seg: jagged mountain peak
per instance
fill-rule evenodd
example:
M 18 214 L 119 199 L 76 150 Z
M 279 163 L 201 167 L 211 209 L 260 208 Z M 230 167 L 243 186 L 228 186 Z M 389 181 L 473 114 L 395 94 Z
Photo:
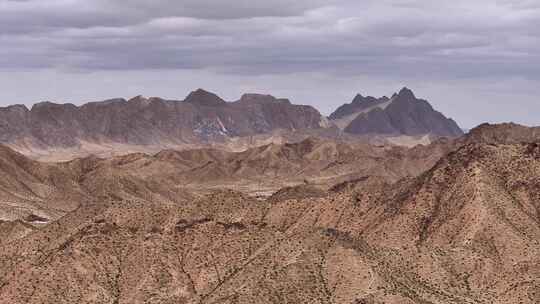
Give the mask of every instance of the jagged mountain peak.
M 365 96 L 365 97 L 361 94 L 357 94 L 354 98 L 351 103 L 348 103 L 341 106 L 334 112 L 328 117 L 331 119 L 339 119 L 347 116 L 353 114 L 369 109 L 386 102 L 389 100 L 386 96 L 378 98 L 371 96 Z
M 217 95 L 213 93 L 200 88 L 194 91 L 193 91 L 188 95 L 184 101 L 184 102 L 205 106 L 216 106 L 225 105 L 227 101 L 225 101 Z
M 353 103 L 344 105 L 339 108 L 330 116 L 342 130 L 349 133 L 362 135 L 371 134 L 399 136 L 404 135 L 410 136 L 429 135 L 455 137 L 460 136 L 464 133 L 455 122 L 434 109 L 426 100 L 418 99 L 410 88 L 404 87 L 398 92 L 394 94 L 391 99 L 384 97 L 377 99 L 370 97 L 362 97 L 358 94 Z
M 362 94 L 358 93 L 354 98 L 352 102 L 353 103 L 359 103 L 363 101 L 364 100 L 364 96 Z
M 413 91 L 410 89 L 406 87 L 403 87 L 399 92 L 397 95 L 397 97 L 401 98 L 412 99 L 416 99 L 416 97 Z
M 371 96 L 362 96 L 361 94 L 357 94 L 353 100 L 352 103 L 355 104 L 371 104 L 386 100 L 384 97 L 378 98 Z

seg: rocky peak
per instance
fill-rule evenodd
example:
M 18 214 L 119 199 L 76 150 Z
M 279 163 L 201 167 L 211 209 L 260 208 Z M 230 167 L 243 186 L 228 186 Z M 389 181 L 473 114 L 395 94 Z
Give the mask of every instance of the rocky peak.
M 351 104 L 367 106 L 371 106 L 376 103 L 379 102 L 386 100 L 384 97 L 379 99 L 371 96 L 367 96 L 365 97 L 360 94 L 357 94 L 353 100 Z
M 412 90 L 411 90 L 406 87 L 405 87 L 401 89 L 397 95 L 398 98 L 402 99 L 411 100 L 416 99 L 416 98 Z
M 364 100 L 364 96 L 360 95 L 362 94 L 357 94 L 354 98 L 352 102 L 354 104 L 362 103 Z
M 41 102 L 35 103 L 31 108 L 32 111 L 39 110 L 39 109 L 54 105 L 54 103 L 47 101 L 43 101 Z
M 77 106 L 71 103 L 61 103 L 63 104 L 47 101 L 43 101 L 45 102 L 41 102 L 34 104 L 31 108 L 31 112 L 54 111 L 65 111 L 76 110 Z
M 188 95 L 184 101 L 185 102 L 198 105 L 205 106 L 216 106 L 225 105 L 226 103 L 225 101 L 215 94 L 204 90 L 202 89 L 198 89 L 194 91 L 193 91 Z
M 426 100 L 418 99 L 410 89 L 404 87 L 397 93 L 392 96 L 391 102 L 387 103 L 383 106 L 377 107 L 372 107 L 390 100 L 383 98 L 371 100 L 369 97 L 364 98 L 363 105 L 364 110 L 344 128 L 345 132 L 356 134 L 375 134 L 398 135 L 406 135 L 415 136 L 428 134 L 439 136 L 457 137 L 463 135 L 462 131 L 454 121 L 445 117 L 442 113 L 436 111 Z M 350 110 L 358 111 L 363 109 L 358 105 L 346 112 L 346 107 L 351 108 L 352 103 L 338 108 L 339 111 L 347 113 L 355 113 Z
M 367 96 L 365 97 L 358 93 L 354 98 L 351 103 L 340 106 L 337 110 L 328 117 L 331 119 L 338 119 L 367 109 L 373 107 L 377 105 L 385 102 L 389 100 L 386 96 L 380 98 L 376 98 L 371 96 Z
M 283 102 L 289 104 L 291 102 L 287 99 L 279 99 L 271 95 L 265 94 L 248 93 L 243 95 L 240 99 L 240 102 L 245 103 L 270 103 Z
M 136 96 L 128 100 L 128 102 L 135 102 L 145 100 L 147 99 L 143 96 L 141 95 L 137 95 L 139 96 Z
M 17 105 L 11 105 L 6 107 L 0 108 L 0 111 L 6 111 L 4 112 L 23 114 L 29 112 L 29 110 L 25 105 L 19 104 L 15 104 Z
M 150 99 L 147 98 L 141 95 L 139 95 L 137 96 L 132 98 L 128 100 L 128 103 L 131 103 L 143 106 L 147 106 L 150 102 Z

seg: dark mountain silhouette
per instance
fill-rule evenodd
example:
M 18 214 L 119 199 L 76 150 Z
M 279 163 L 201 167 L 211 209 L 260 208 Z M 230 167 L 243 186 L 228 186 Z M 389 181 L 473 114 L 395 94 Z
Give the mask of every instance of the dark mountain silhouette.
M 437 111 L 425 100 L 416 98 L 413 92 L 407 88 L 403 88 L 398 94 L 395 94 L 389 99 L 385 97 L 378 99 L 371 97 L 362 98 L 359 94 L 352 103 L 342 106 L 329 117 L 347 133 L 366 135 L 406 135 L 413 136 L 430 134 L 435 136 L 456 137 L 463 135 L 463 131 L 459 127 L 452 119 L 447 118 L 441 113 Z
M 351 103 L 342 105 L 335 110 L 329 117 L 329 119 L 338 119 L 358 112 L 381 104 L 388 101 L 390 99 L 386 96 L 379 98 L 377 98 L 370 96 L 365 97 L 360 94 L 357 94 Z

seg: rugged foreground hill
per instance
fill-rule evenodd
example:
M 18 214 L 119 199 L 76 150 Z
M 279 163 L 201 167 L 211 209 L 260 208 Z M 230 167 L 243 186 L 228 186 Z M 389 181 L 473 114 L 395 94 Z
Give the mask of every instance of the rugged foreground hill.
M 379 147 L 363 144 L 354 144 L 338 141 L 309 138 L 298 143 L 270 144 L 235 153 L 209 149 L 202 149 L 183 151 L 165 150 L 152 156 L 141 154 L 123 156 L 104 161 L 103 167 L 111 167 L 128 174 L 158 181 L 174 181 L 193 192 L 207 192 L 207 190 L 227 188 L 254 195 L 269 195 L 283 187 L 307 184 L 326 190 L 335 184 L 368 176 L 375 177 L 391 182 L 407 176 L 415 176 L 431 167 L 439 158 L 453 148 L 452 141 L 442 140 L 426 147 L 420 146 L 414 149 L 409 149 L 398 147 Z
M 32 160 L 6 147 L 0 147 L 0 220 L 21 220 L 38 218 L 42 220 L 28 220 L 27 223 L 52 221 L 75 209 L 82 204 L 97 198 L 129 199 L 175 203 L 183 202 L 195 195 L 205 194 L 216 189 L 233 189 L 254 196 L 269 196 L 281 188 L 307 184 L 311 187 L 325 190 L 337 183 L 370 176 L 391 182 L 407 176 L 415 176 L 427 169 L 452 148 L 451 141 L 441 141 L 426 147 L 418 147 L 412 150 L 398 147 L 380 147 L 311 138 L 290 144 L 270 144 L 240 152 L 233 152 L 211 149 L 200 149 L 179 151 L 165 150 L 153 155 L 137 153 L 109 158 L 99 158 L 92 156 L 59 163 L 43 163 Z
M 104 194 L 83 204 L 57 221 L 31 231 L 23 239 L 13 238 L 4 245 L 0 255 L 0 303 L 371 303 L 540 303 L 540 144 L 535 132 L 512 125 L 500 126 L 484 126 L 470 133 L 475 135 L 453 143 L 453 147 L 431 168 L 418 176 L 393 182 L 368 176 L 338 185 L 324 194 L 318 193 L 310 198 L 282 195 L 296 191 L 285 190 L 267 200 L 259 200 L 231 190 L 219 191 L 182 202 L 177 202 L 136 195 L 141 185 L 131 185 L 121 198 Z M 130 176 L 119 167 L 148 162 L 149 156 L 132 155 L 130 159 L 98 160 L 85 159 L 62 165 L 72 168 L 89 168 L 104 166 L 111 175 Z M 182 154 L 168 152 L 152 157 L 185 164 L 229 157 L 217 152 Z M 312 150 L 309 143 L 299 146 L 258 151 L 258 154 L 285 155 L 295 161 L 297 154 Z M 492 132 L 497 128 L 506 130 L 506 134 L 521 134 L 519 139 L 498 141 Z

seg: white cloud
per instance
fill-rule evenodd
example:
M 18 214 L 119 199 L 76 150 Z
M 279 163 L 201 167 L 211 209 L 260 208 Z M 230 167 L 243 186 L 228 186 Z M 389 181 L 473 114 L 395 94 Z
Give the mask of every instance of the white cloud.
M 163 90 L 154 71 L 159 70 L 169 77 L 198 71 L 209 79 L 198 78 L 202 87 L 218 78 L 217 91 L 229 91 L 226 85 L 241 85 L 245 80 L 254 88 L 268 88 L 318 102 L 325 109 L 322 96 L 341 95 L 332 90 L 351 91 L 371 88 L 377 93 L 380 84 L 430 83 L 433 88 L 443 88 L 445 83 L 462 84 L 465 98 L 471 94 L 485 97 L 466 83 L 480 85 L 513 78 L 512 85 L 522 86 L 540 82 L 540 7 L 536 1 L 500 0 L 455 1 L 431 0 L 370 0 L 366 1 L 346 0 L 288 0 L 266 1 L 245 0 L 227 1 L 218 0 L 156 1 L 130 0 L 39 0 L 17 1 L 0 0 L 0 77 L 7 80 L 14 71 L 26 75 L 19 80 L 30 88 L 40 81 L 39 68 L 55 75 L 50 81 L 68 81 L 70 73 L 77 70 L 77 79 L 83 79 L 82 75 L 124 75 L 120 78 L 111 77 L 120 83 L 117 90 L 108 86 L 102 92 L 114 94 L 128 85 L 130 75 L 148 75 L 146 87 L 154 86 Z M 29 95 L 26 87 L 19 93 L 0 93 L 0 97 L 21 100 L 20 96 L 39 98 L 39 94 Z M 71 98 L 79 96 L 70 90 L 70 86 L 59 83 L 57 88 L 62 94 L 51 96 Z M 86 85 L 96 91 L 104 84 L 89 76 Z M 339 83 L 358 85 L 357 79 L 375 79 L 346 90 Z M 469 121 L 488 120 L 478 111 L 478 117 Z M 348 101 L 339 99 L 333 106 Z M 276 83 L 290 88 L 281 90 Z M 21 71 L 34 71 L 33 75 Z

